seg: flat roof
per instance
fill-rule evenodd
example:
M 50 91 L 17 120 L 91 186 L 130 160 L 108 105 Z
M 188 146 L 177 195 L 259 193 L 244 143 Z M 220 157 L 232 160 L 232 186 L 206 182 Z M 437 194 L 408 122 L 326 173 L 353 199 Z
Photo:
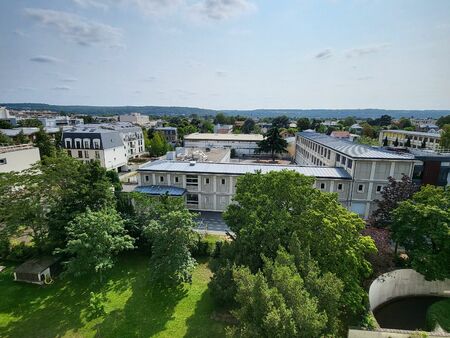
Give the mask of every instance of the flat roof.
M 441 136 L 439 132 L 420 132 L 414 131 L 396 130 L 382 130 L 383 134 L 385 132 L 391 132 L 400 134 L 415 135 L 413 136 L 433 137 L 440 138 Z
M 258 142 L 263 140 L 263 135 L 259 134 L 231 134 L 209 133 L 195 133 L 184 136 L 184 140 L 195 141 L 205 140 L 222 141 L 243 141 Z
M 342 168 L 332 167 L 299 166 L 293 165 L 252 164 L 242 163 L 217 163 L 197 162 L 193 165 L 189 162 L 171 161 L 160 160 L 152 162 L 148 162 L 140 167 L 137 171 L 142 172 L 173 172 L 190 173 L 213 174 L 221 174 L 242 175 L 248 173 L 254 173 L 258 171 L 262 173 L 267 173 L 272 171 L 291 170 L 307 176 L 312 176 L 320 178 L 343 179 L 351 179 L 350 174 Z
M 327 135 L 314 132 L 299 132 L 298 135 L 322 145 L 340 153 L 353 158 L 368 159 L 379 159 L 402 160 L 414 160 L 414 156 L 410 154 L 401 154 L 396 152 L 383 149 L 355 143 L 345 140 L 332 137 Z

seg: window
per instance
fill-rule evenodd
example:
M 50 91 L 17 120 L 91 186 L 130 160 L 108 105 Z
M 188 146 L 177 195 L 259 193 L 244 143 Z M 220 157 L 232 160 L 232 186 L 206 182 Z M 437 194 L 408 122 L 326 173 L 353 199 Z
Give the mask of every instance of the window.
M 186 200 L 187 204 L 194 204 L 198 205 L 199 199 L 198 195 L 196 194 L 187 194 L 186 196 Z
M 83 154 L 82 151 L 78 151 L 78 158 L 83 158 Z
M 75 142 L 77 150 L 78 149 L 82 148 L 81 147 L 81 141 L 76 140 Z
M 205 184 L 209 184 L 210 183 L 210 179 L 208 178 L 205 179 Z
M 85 159 L 86 157 L 88 160 L 89 156 L 89 153 L 86 149 L 84 152 Z
M 382 190 L 382 185 L 377 185 L 376 189 L 376 193 L 380 193 Z
M 340 160 L 340 155 L 338 154 L 336 154 L 336 161 L 339 162 Z
M 148 182 L 149 182 L 149 176 L 146 175 L 145 177 L 145 181 Z
M 0 165 L 6 165 L 7 163 L 7 159 L 6 158 L 2 158 L 1 160 L 0 158 Z
M 198 186 L 198 176 L 192 175 L 187 175 L 186 178 L 186 185 L 189 186 Z
M 358 187 L 358 192 L 362 192 L 360 193 L 364 192 L 364 185 L 363 184 L 359 184 Z
M 164 182 L 164 176 L 160 176 L 160 182 Z
M 348 159 L 347 163 L 347 167 L 350 168 L 352 168 L 352 162 L 354 162 L 350 159 Z
M 71 140 L 70 139 L 66 139 L 65 142 L 66 149 L 67 148 L 71 148 Z
M 96 159 L 100 159 L 100 155 L 99 151 L 95 151 L 95 157 Z
M 225 185 L 226 181 L 225 179 L 222 179 L 221 182 L 222 185 Z
M 341 162 L 344 166 L 346 163 L 346 157 L 342 156 L 341 158 Z
M 325 189 L 325 183 L 321 183 L 320 185 L 320 189 L 323 190 Z
M 175 178 L 175 182 L 178 183 L 179 183 L 179 177 L 176 176 Z
M 67 152 L 69 156 L 72 156 L 71 151 L 72 150 L 68 150 Z
M 84 148 L 90 148 L 90 141 L 88 140 L 84 140 Z
M 98 140 L 94 140 L 93 143 L 94 149 L 100 149 L 100 140 L 96 139 Z
M 339 191 L 343 191 L 343 184 L 341 183 L 339 183 L 337 189 Z

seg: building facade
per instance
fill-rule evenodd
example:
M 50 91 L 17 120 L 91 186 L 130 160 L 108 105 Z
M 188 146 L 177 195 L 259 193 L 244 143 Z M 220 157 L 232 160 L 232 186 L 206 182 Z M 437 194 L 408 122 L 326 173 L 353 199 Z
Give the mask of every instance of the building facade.
M 223 134 L 231 134 L 233 130 L 233 126 L 231 125 L 224 125 L 218 124 L 214 126 L 214 133 Z
M 155 191 L 165 193 L 175 192 L 174 196 L 184 196 L 187 207 L 192 210 L 213 211 L 223 212 L 231 202 L 236 190 L 236 186 L 238 177 L 247 173 L 254 173 L 258 171 L 265 173 L 272 171 L 293 170 L 299 173 L 316 178 L 315 187 L 323 191 L 336 192 L 341 203 L 347 206 L 350 196 L 351 176 L 342 168 L 309 167 L 253 164 L 224 163 L 161 161 L 149 162 L 138 169 L 139 175 L 139 191 Z
M 439 132 L 420 132 L 400 130 L 381 130 L 379 136 L 379 140 L 380 144 L 384 144 L 385 138 L 387 141 L 387 146 L 394 146 L 397 141 L 399 147 L 407 147 L 407 142 L 409 139 L 410 147 L 413 148 L 422 148 L 434 150 L 438 150 L 441 146 L 439 145 L 441 136 Z
M 258 142 L 263 141 L 263 135 L 257 134 L 223 134 L 201 133 L 193 133 L 184 137 L 184 146 L 187 148 L 225 148 L 234 149 L 236 156 L 244 156 L 253 155 L 258 148 Z
M 168 143 L 175 144 L 178 140 L 178 135 L 177 128 L 175 127 L 157 127 L 153 129 L 155 130 L 153 131 L 158 132 L 162 134 Z
M 414 155 L 410 154 L 398 153 L 368 146 L 357 144 L 351 142 L 330 137 L 326 135 L 313 132 L 302 132 L 297 134 L 295 162 L 300 165 L 336 168 L 342 168 L 351 176 L 351 182 L 348 208 L 366 218 L 375 210 L 376 206 L 375 200 L 380 198 L 384 186 L 388 184 L 388 177 L 392 177 L 399 180 L 403 174 L 412 177 L 415 163 L 418 163 Z
M 30 168 L 34 164 L 40 160 L 39 149 L 31 145 L 22 145 L 4 146 L 0 147 L 0 173 L 19 172 Z
M 147 115 L 142 115 L 139 113 L 131 113 L 129 114 L 119 115 L 119 121 L 122 122 L 126 122 L 143 126 L 144 125 L 148 123 L 149 123 L 149 116 Z
M 81 128 L 75 128 L 63 131 L 62 140 L 63 147 L 65 148 L 70 156 L 79 160 L 87 162 L 92 161 L 99 161 L 102 166 L 109 170 L 128 170 L 127 166 L 129 158 L 136 158 L 144 152 L 144 143 L 142 129 L 128 124 L 107 124 L 105 125 L 86 125 Z

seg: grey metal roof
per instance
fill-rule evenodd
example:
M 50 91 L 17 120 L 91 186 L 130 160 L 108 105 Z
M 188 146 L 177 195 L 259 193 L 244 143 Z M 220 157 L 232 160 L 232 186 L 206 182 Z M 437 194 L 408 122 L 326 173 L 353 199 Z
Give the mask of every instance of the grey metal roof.
M 169 186 L 153 185 L 149 185 L 151 186 L 140 186 L 136 187 L 134 191 L 144 193 L 150 195 L 164 195 L 166 194 L 170 196 L 183 196 L 186 191 L 186 189 L 177 187 Z
M 139 172 L 172 172 L 189 173 L 212 174 L 221 174 L 242 175 L 248 173 L 253 173 L 260 171 L 263 173 L 267 173 L 272 171 L 291 170 L 307 176 L 313 176 L 318 178 L 351 179 L 351 177 L 344 168 L 326 167 L 303 166 L 285 165 L 251 164 L 229 163 L 217 163 L 197 162 L 193 165 L 189 162 L 168 161 L 160 160 L 159 161 L 149 162 L 145 164 L 138 169 Z
M 343 154 L 352 158 L 369 159 L 379 159 L 402 160 L 413 160 L 414 156 L 410 154 L 402 154 L 392 151 L 360 144 L 357 144 L 350 141 L 334 138 L 327 135 L 314 132 L 299 132 L 298 134 L 303 137 Z
M 100 149 L 106 149 L 124 146 L 122 138 L 120 135 L 119 131 L 113 130 L 106 130 L 98 128 L 98 129 L 91 128 L 86 130 L 78 129 L 64 130 L 62 138 L 63 138 L 63 144 L 65 147 L 65 139 L 69 138 L 73 139 L 78 138 L 82 139 L 86 138 L 91 140 L 96 139 L 101 139 Z

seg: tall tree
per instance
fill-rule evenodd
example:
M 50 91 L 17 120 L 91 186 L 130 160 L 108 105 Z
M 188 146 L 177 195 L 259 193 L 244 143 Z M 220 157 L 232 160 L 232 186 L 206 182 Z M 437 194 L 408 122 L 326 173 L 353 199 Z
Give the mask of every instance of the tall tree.
M 11 138 L 4 134 L 0 132 L 0 145 L 11 145 L 13 142 Z
M 248 134 L 252 132 L 253 132 L 254 129 L 256 124 L 254 120 L 250 118 L 247 118 L 244 122 L 244 123 L 242 127 L 242 133 Z
M 123 221 L 117 212 L 112 208 L 108 208 L 97 211 L 92 211 L 88 208 L 85 213 L 80 214 L 66 226 L 66 231 L 68 235 L 67 247 L 56 249 L 56 253 L 60 253 L 70 257 L 66 263 L 66 273 L 76 276 L 92 273 L 100 274 L 100 279 L 103 272 L 113 267 L 115 256 L 121 251 L 133 248 L 133 239 L 125 232 Z
M 285 115 L 281 115 L 283 116 L 278 116 L 273 119 L 272 122 L 272 126 L 278 128 L 289 128 L 289 124 L 290 122 L 289 118 Z
M 440 142 L 440 146 L 445 149 L 450 149 L 450 124 L 447 124 L 442 127 L 441 139 Z
M 16 135 L 18 136 L 15 136 L 14 140 L 16 144 L 28 144 L 30 142 L 29 138 L 25 135 L 23 131 L 22 130 Z
M 410 177 L 403 174 L 401 180 L 396 180 L 392 177 L 388 177 L 389 183 L 382 188 L 380 200 L 375 200 L 377 207 L 370 217 L 369 222 L 371 225 L 379 228 L 389 228 L 392 222 L 392 211 L 397 208 L 398 204 L 403 201 L 410 198 L 418 190 L 418 186 L 414 183 Z
M 254 273 L 263 267 L 262 255 L 273 260 L 280 246 L 288 248 L 293 236 L 296 235 L 302 248 L 308 248 L 312 259 L 316 261 L 322 273 L 334 273 L 344 284 L 343 295 L 340 301 L 340 312 L 345 320 L 362 310 L 366 294 L 361 285 L 362 279 L 370 274 L 370 265 L 365 259 L 365 255 L 375 251 L 374 243 L 370 238 L 361 236 L 359 232 L 364 228 L 364 222 L 355 214 L 350 212 L 340 204 L 334 194 L 325 193 L 313 188 L 314 179 L 288 170 L 279 172 L 249 174 L 239 177 L 233 204 L 229 206 L 224 215 L 225 220 L 235 235 L 235 240 L 224 246 L 223 254 L 214 265 L 214 276 L 210 286 L 214 295 L 223 302 L 228 302 L 236 289 L 230 272 L 233 264 L 246 266 Z
M 7 120 L 0 120 L 0 129 L 12 129 L 13 127 L 9 121 Z
M 310 122 L 308 118 L 304 117 L 297 120 L 297 127 L 298 131 L 303 131 L 310 128 Z
M 149 143 L 150 147 L 150 152 L 151 156 L 161 156 L 167 153 L 167 152 L 170 148 L 167 142 L 164 137 L 160 132 L 157 132 L 153 134 L 153 138 L 151 139 Z
M 447 116 L 442 116 L 437 120 L 436 125 L 440 127 L 441 129 L 444 125 L 449 124 L 450 124 L 450 115 L 445 115 Z
M 356 123 L 356 119 L 352 116 L 349 116 L 344 119 L 343 124 L 345 127 L 349 127 Z
M 38 132 L 35 135 L 35 144 L 39 149 L 41 160 L 45 157 L 50 157 L 55 156 L 56 152 L 56 148 L 54 142 L 44 130 L 43 128 L 40 128 Z
M 30 118 L 32 119 L 26 119 L 18 121 L 18 126 L 23 127 L 36 127 L 38 128 L 43 127 L 42 122 L 35 118 Z
M 411 119 L 407 118 L 402 117 L 402 119 L 401 117 L 398 123 L 398 127 L 401 129 L 403 129 L 407 128 L 412 127 Z
M 193 230 L 196 225 L 192 214 L 185 208 L 183 199 L 172 199 L 167 196 L 162 204 L 162 211 L 157 219 L 152 219 L 144 230 L 146 235 L 151 240 L 151 253 L 150 264 L 151 278 L 152 282 L 162 285 L 169 286 L 176 286 L 184 282 L 191 282 L 191 273 L 196 263 L 189 250 L 192 246 L 195 240 L 194 232 Z
M 270 128 L 264 136 L 264 139 L 258 143 L 258 152 L 266 152 L 271 154 L 272 161 L 275 161 L 275 153 L 282 153 L 287 151 L 287 145 L 288 145 L 287 141 L 282 138 L 277 127 Z
M 374 138 L 376 135 L 375 136 L 375 131 L 373 127 L 367 123 L 365 123 L 361 124 L 362 128 L 362 135 L 370 138 Z
M 401 202 L 393 212 L 392 235 L 393 239 L 405 248 L 409 258 L 411 266 L 417 271 L 425 276 L 426 280 L 443 280 L 450 277 L 450 190 L 445 190 L 441 187 L 428 185 L 422 187 L 421 190 L 414 194 L 411 199 Z

